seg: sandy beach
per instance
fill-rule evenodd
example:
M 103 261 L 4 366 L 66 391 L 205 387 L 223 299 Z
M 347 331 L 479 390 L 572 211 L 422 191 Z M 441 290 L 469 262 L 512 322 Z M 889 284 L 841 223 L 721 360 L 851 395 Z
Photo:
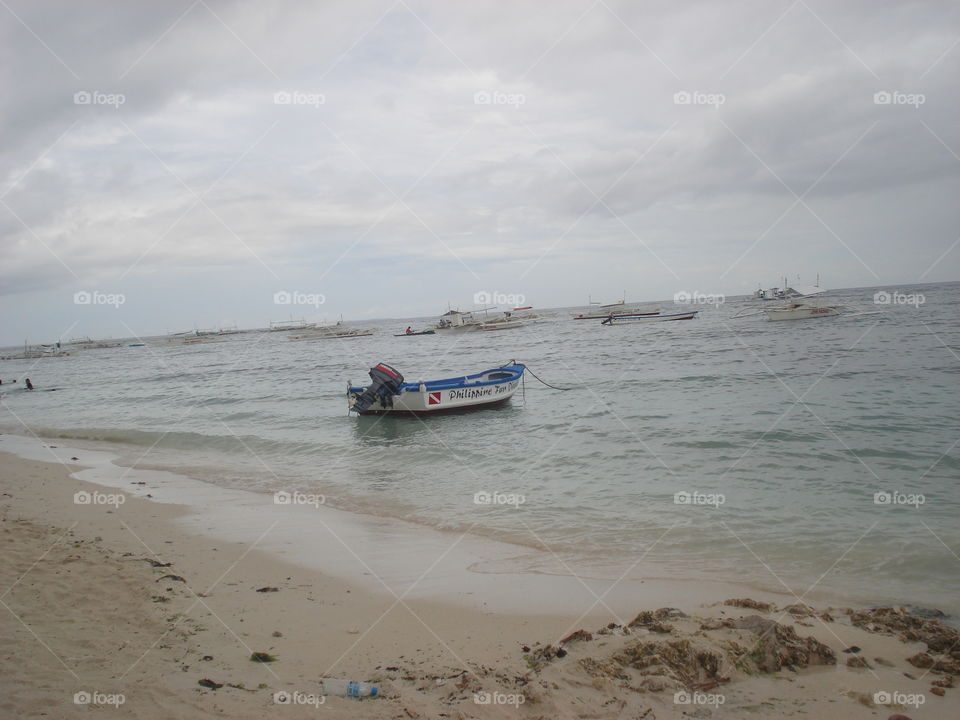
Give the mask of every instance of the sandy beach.
M 2 453 L 2 535 L 3 673 L 0 711 L 6 717 L 263 718 L 270 717 L 432 718 L 619 718 L 750 717 L 887 718 L 898 712 L 914 720 L 952 716 L 960 706 L 952 686 L 959 660 L 954 629 L 900 610 L 868 612 L 753 598 L 704 603 L 693 585 L 665 606 L 639 595 L 628 621 L 597 603 L 586 613 L 548 613 L 532 602 L 526 612 L 489 611 L 463 603 L 408 596 L 323 573 L 247 543 L 227 542 L 184 529 L 181 522 L 197 510 L 72 478 L 84 468 L 81 454 L 72 465 L 28 459 Z M 359 699 L 323 695 L 323 676 L 378 684 L 380 697 Z M 126 480 L 137 493 L 153 495 L 139 480 Z M 254 652 L 274 657 L 272 662 L 252 662 Z M 317 554 L 341 552 L 332 540 Z M 34 449 L 63 450 L 36 440 Z

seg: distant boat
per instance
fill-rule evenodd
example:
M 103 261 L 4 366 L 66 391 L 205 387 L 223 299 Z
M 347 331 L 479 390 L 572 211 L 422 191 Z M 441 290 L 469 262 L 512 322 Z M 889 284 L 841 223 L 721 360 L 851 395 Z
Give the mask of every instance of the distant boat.
M 671 321 L 690 320 L 698 316 L 699 311 L 695 310 L 678 313 L 650 315 L 644 314 L 620 315 L 611 315 L 602 320 L 601 324 L 609 326 L 614 325 Z
M 357 329 L 344 325 L 340 322 L 312 327 L 305 332 L 288 336 L 288 340 L 293 341 L 317 340 L 326 339 L 339 339 L 370 336 L 374 334 L 373 330 L 369 329 Z
M 783 278 L 784 288 L 774 287 L 765 289 L 761 288 L 753 292 L 753 298 L 759 300 L 771 301 L 772 300 L 786 300 L 805 297 L 812 297 L 826 292 L 826 289 L 820 288 L 820 279 L 818 274 L 816 285 L 788 285 L 786 276 Z
M 406 332 L 398 334 L 394 334 L 394 337 L 404 337 L 426 335 L 434 335 L 436 331 L 429 329 L 420 331 L 412 332 Z
M 577 320 L 596 319 L 604 319 L 611 316 L 642 316 L 659 315 L 661 311 L 660 308 L 644 308 L 638 303 L 626 304 L 625 298 L 611 303 L 604 304 L 596 303 L 591 300 L 589 304 L 597 306 L 596 310 L 589 311 L 585 313 L 574 315 L 573 319 Z
M 481 408 L 502 404 L 511 398 L 519 386 L 526 366 L 519 364 L 510 364 L 470 375 L 423 382 L 406 383 L 399 371 L 382 362 L 369 371 L 372 382 L 367 386 L 348 386 L 347 395 L 348 409 L 361 415 L 380 414 L 421 415 Z
M 304 319 L 296 320 L 291 319 L 287 321 L 270 321 L 269 331 L 273 331 L 306 330 L 316 327 L 316 323 L 307 323 Z
M 495 307 L 488 307 L 470 311 L 463 311 L 450 309 L 442 315 L 440 319 L 433 329 L 444 332 L 464 332 L 478 330 L 480 326 L 486 323 L 490 320 L 486 313 L 490 310 L 495 310 Z M 480 313 L 485 314 L 482 318 L 476 315 Z
M 841 305 L 825 305 L 801 302 L 795 302 L 784 306 L 765 308 L 764 312 L 770 321 L 793 320 L 841 316 Z

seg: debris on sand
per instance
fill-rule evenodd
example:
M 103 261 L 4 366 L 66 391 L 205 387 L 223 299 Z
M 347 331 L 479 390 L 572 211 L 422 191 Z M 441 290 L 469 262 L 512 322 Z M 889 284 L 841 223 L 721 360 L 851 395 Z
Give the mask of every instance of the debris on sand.
M 960 633 L 954 628 L 934 618 L 922 617 L 911 614 L 904 608 L 885 607 L 853 612 L 849 616 L 853 625 L 872 632 L 896 635 L 903 641 L 919 641 L 925 643 L 930 651 L 940 653 L 948 653 L 960 645 Z M 940 611 L 925 611 L 926 615 Z
M 267 586 L 256 589 L 256 592 L 261 593 L 272 593 L 280 591 L 277 587 Z
M 144 561 L 149 563 L 152 567 L 159 568 L 166 568 L 172 566 L 172 562 L 163 563 L 159 561 L 152 558 L 140 558 Z
M 582 629 L 580 629 L 571 633 L 559 641 L 559 645 L 566 645 L 572 642 L 584 641 L 585 642 L 591 641 L 593 638 L 592 634 Z
M 205 687 L 212 690 L 216 690 L 223 687 L 223 683 L 218 683 L 212 680 L 204 678 L 198 681 L 198 685 Z
M 770 612 L 775 609 L 774 606 L 769 603 L 758 601 L 748 598 L 735 598 L 726 600 L 723 604 L 726 606 L 730 606 L 756 610 L 762 612 Z
M 253 652 L 250 657 L 250 661 L 261 663 L 266 663 L 273 662 L 277 661 L 277 657 L 273 655 L 263 652 Z
M 651 690 L 655 684 L 658 688 L 695 688 L 712 687 L 727 680 L 726 676 L 732 668 L 727 658 L 704 643 L 695 643 L 685 638 L 676 640 L 635 641 L 613 655 L 612 660 L 619 665 L 639 670 L 641 675 L 657 678 L 660 682 L 645 685 Z
M 749 659 L 760 672 L 775 672 L 784 667 L 793 668 L 815 665 L 836 665 L 836 656 L 833 650 L 810 636 L 801 639 L 791 625 L 783 625 L 757 615 L 753 615 L 734 621 L 733 627 L 750 631 L 759 636 L 754 647 L 749 653 Z

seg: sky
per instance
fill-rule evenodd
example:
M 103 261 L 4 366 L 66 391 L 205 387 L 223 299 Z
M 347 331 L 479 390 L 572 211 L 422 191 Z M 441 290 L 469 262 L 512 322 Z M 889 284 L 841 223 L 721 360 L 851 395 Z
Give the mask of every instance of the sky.
M 837 288 L 960 280 L 960 5 L 954 2 L 779 0 L 728 2 L 450 2 L 428 1 L 271 2 L 199 0 L 129 3 L 1 0 L 0 22 L 0 346 L 83 337 L 125 337 L 221 326 L 260 327 L 287 318 L 360 320 L 438 315 L 451 306 L 467 309 L 486 298 L 539 307 L 582 305 L 593 300 L 659 300 L 679 292 L 736 295 L 789 280 Z

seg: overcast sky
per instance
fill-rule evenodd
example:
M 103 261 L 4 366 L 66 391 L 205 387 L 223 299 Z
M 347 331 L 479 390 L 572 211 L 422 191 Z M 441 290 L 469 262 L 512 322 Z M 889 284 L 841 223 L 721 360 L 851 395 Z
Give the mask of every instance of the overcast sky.
M 737 294 L 776 283 L 782 274 L 836 288 L 960 280 L 960 5 L 954 2 L 801 1 L 689 2 L 423 2 L 284 2 L 163 0 L 150 3 L 1 0 L 0 5 L 0 343 L 38 342 L 83 335 L 116 337 L 233 324 L 250 327 L 289 317 L 362 319 L 440 314 L 449 303 L 468 309 L 478 292 L 522 295 L 533 306 L 576 305 L 595 299 L 663 299 L 681 290 Z M 323 305 L 277 305 L 277 292 L 322 296 Z

